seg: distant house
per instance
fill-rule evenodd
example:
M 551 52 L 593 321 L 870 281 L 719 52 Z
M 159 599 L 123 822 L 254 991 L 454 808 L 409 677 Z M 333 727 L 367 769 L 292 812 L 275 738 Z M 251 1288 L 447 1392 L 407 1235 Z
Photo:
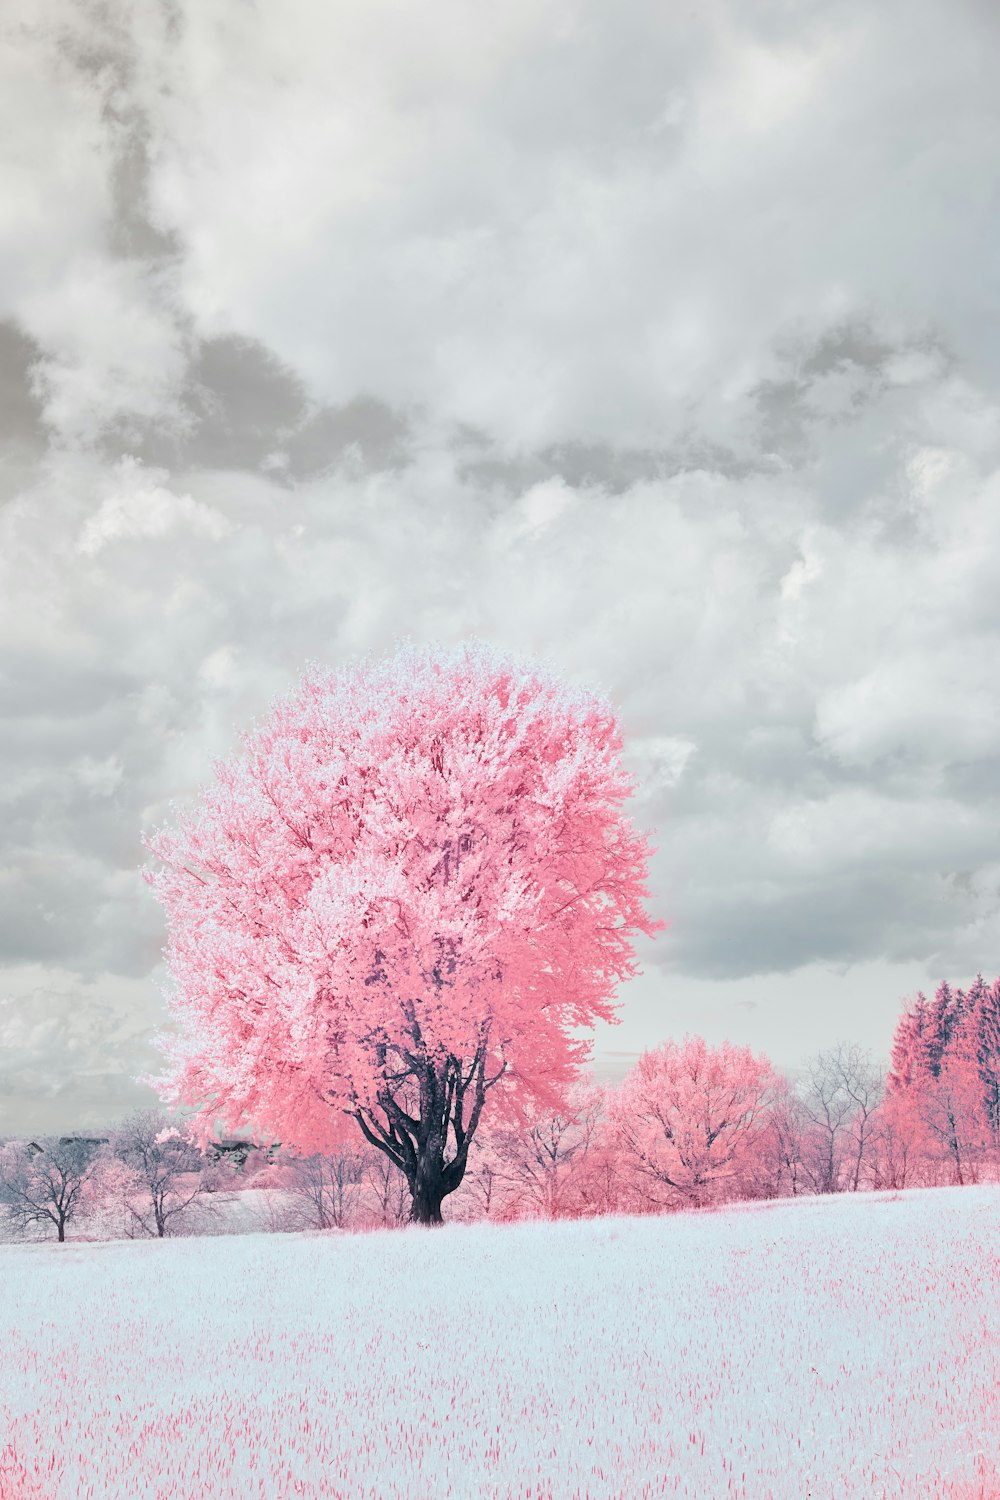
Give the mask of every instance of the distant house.
M 72 1135 L 59 1138 L 58 1145 L 80 1144 L 98 1148 L 102 1145 L 108 1144 L 109 1137 L 92 1137 Z M 45 1148 L 34 1140 L 29 1140 L 26 1144 L 26 1150 L 33 1157 L 44 1152 Z
M 275 1142 L 267 1146 L 258 1146 L 248 1139 L 224 1138 L 208 1143 L 208 1152 L 214 1161 L 218 1162 L 224 1159 L 232 1162 L 237 1170 L 241 1171 L 250 1157 L 262 1156 L 270 1164 L 274 1158 L 274 1153 L 280 1148 L 280 1142 Z

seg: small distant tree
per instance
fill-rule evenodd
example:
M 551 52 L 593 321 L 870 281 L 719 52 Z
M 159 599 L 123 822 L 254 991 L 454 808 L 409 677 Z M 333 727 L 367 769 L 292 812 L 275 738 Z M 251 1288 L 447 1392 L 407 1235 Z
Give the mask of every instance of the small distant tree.
M 468 1167 L 456 1205 L 464 1217 L 474 1220 L 485 1219 L 503 1219 L 508 1217 L 509 1197 L 509 1186 L 506 1163 L 494 1145 L 492 1132 L 480 1131 L 477 1135 L 470 1150 Z
M 803 1146 L 803 1168 L 812 1188 L 816 1193 L 834 1193 L 845 1189 L 857 1191 L 862 1180 L 865 1155 L 870 1146 L 875 1111 L 883 1095 L 883 1077 L 868 1053 L 854 1044 L 844 1042 L 816 1054 L 808 1064 L 798 1087 L 799 1108 L 807 1122 Z
M 128 1117 L 111 1136 L 110 1145 L 114 1154 L 131 1171 L 133 1180 L 125 1194 L 125 1206 L 133 1234 L 162 1238 L 169 1234 L 179 1215 L 205 1191 L 206 1185 L 202 1177 L 203 1157 L 187 1137 L 160 1112 L 153 1110 L 140 1110 Z
M 631 937 L 659 929 L 643 909 L 649 845 L 621 810 L 635 787 L 622 763 L 622 733 L 611 705 L 589 692 L 571 689 L 537 666 L 472 643 L 456 650 L 403 648 L 393 660 L 338 674 L 313 668 L 232 761 L 220 765 L 197 810 L 146 841 L 160 868 L 146 873 L 167 913 L 176 1036 L 160 1038 L 169 1069 L 157 1083 L 167 1101 L 193 1106 L 199 1131 L 251 1124 L 305 1153 L 328 1152 L 359 1132 L 407 1183 L 414 1222 L 440 1223 L 442 1202 L 461 1184 L 488 1096 L 514 1106 L 528 1098 L 557 1107 L 590 1049 L 574 1030 L 615 1016 L 617 983 L 638 972 Z
M 853 1106 L 850 1117 L 848 1150 L 846 1155 L 847 1185 L 851 1191 L 858 1191 L 871 1149 L 876 1112 L 884 1097 L 885 1082 L 883 1073 L 868 1051 L 853 1043 L 836 1047 L 833 1053 L 833 1065 L 840 1080 L 841 1088 Z
M 960 1056 L 945 1059 L 937 1075 L 924 1080 L 914 1091 L 915 1110 L 923 1128 L 926 1153 L 939 1179 L 960 1186 L 978 1182 L 990 1153 L 991 1139 L 983 1106 L 980 1080 L 973 1062 Z
M 325 1154 L 317 1153 L 305 1158 L 290 1158 L 286 1166 L 285 1187 L 297 1206 L 300 1218 L 311 1228 L 322 1230 L 347 1227 L 357 1209 L 357 1191 L 364 1179 L 366 1160 L 370 1153 L 361 1147 L 345 1144 L 340 1150 Z
M 772 1198 L 799 1195 L 810 1190 L 804 1167 L 805 1141 L 808 1124 L 799 1100 L 786 1079 L 780 1076 L 768 1107 L 766 1124 L 759 1138 L 756 1150 L 744 1159 L 739 1174 L 741 1196 L 748 1198 Z
M 97 1142 L 78 1138 L 43 1137 L 34 1142 L 14 1141 L 0 1149 L 0 1203 L 6 1208 L 8 1221 L 17 1232 L 23 1232 L 35 1225 L 52 1225 L 59 1243 L 65 1242 L 67 1227 L 87 1205 L 88 1188 L 94 1183 L 107 1154 Z
M 368 1224 L 383 1227 L 399 1227 L 413 1217 L 409 1210 L 409 1191 L 407 1179 L 390 1157 L 375 1148 L 363 1152 L 364 1167 L 363 1192 L 359 1206 L 360 1215 Z
M 623 1169 L 622 1155 L 608 1121 L 604 1119 L 600 1123 L 587 1151 L 574 1162 L 573 1187 L 582 1215 L 593 1216 L 620 1213 L 641 1214 L 649 1211 L 650 1205 L 647 1197 L 636 1192 L 634 1180 Z
M 609 1095 L 609 1114 L 625 1169 L 652 1204 L 663 1207 L 700 1206 L 734 1195 L 742 1171 L 761 1145 L 779 1080 L 769 1060 L 726 1042 L 712 1049 L 698 1036 L 679 1043 L 671 1041 L 643 1054 L 619 1087 Z
M 907 1003 L 896 1025 L 892 1044 L 890 1067 L 887 1082 L 889 1092 L 897 1096 L 906 1091 L 915 1081 L 937 1070 L 940 1059 L 936 1027 L 932 1023 L 931 1004 L 922 992 L 918 992 L 914 999 Z
M 577 1176 L 582 1177 L 583 1163 L 594 1142 L 601 1116 L 602 1090 L 583 1079 L 569 1091 L 565 1105 L 555 1109 L 528 1105 L 517 1122 L 500 1125 L 491 1138 L 505 1201 L 519 1214 L 537 1214 L 551 1219 L 579 1214 L 585 1209 L 578 1188 Z
M 927 1179 L 927 1144 L 926 1129 L 917 1109 L 913 1092 L 897 1092 L 890 1089 L 885 1094 L 874 1117 L 867 1163 L 868 1182 L 874 1190 L 900 1190 L 909 1186 L 923 1185 Z

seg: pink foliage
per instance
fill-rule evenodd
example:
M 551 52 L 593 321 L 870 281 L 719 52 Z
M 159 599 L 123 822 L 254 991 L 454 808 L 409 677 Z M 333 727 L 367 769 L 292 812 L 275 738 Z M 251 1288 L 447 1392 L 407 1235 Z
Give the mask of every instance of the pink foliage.
M 979 973 L 967 992 L 962 993 L 962 1013 L 953 1042 L 953 1054 L 973 1070 L 978 1082 L 977 1086 L 984 1123 L 994 1145 L 1000 1145 L 1000 977 L 989 985 Z
M 919 1161 L 917 1173 L 923 1181 L 961 1185 L 980 1180 L 985 1170 L 996 1167 L 1000 1153 L 1000 980 L 988 985 L 980 974 L 967 992 L 942 982 L 931 1001 L 921 994 L 903 1010 L 894 1036 L 889 1084 L 888 1117 L 907 1124 L 911 1146 Z
M 633 1189 L 652 1206 L 701 1205 L 735 1194 L 735 1186 L 765 1142 L 769 1125 L 769 1109 L 779 1089 L 779 1079 L 768 1060 L 727 1042 L 711 1049 L 701 1037 L 666 1043 L 644 1054 L 609 1100 L 609 1113 L 624 1172 Z
M 657 930 L 643 909 L 648 844 L 620 811 L 633 786 L 621 765 L 622 734 L 608 705 L 479 645 L 453 651 L 404 649 L 392 660 L 341 674 L 315 668 L 244 744 L 244 755 L 217 766 L 217 780 L 196 809 L 146 841 L 161 868 L 146 873 L 169 917 L 170 1003 L 179 1034 L 160 1038 L 169 1066 L 158 1082 L 165 1099 L 194 1106 L 198 1131 L 249 1124 L 307 1152 L 330 1150 L 359 1126 L 409 1177 L 418 1172 L 435 1110 L 454 1135 L 454 1160 L 462 1166 L 488 1089 L 502 1078 L 505 1106 L 516 1114 L 531 1097 L 556 1106 L 588 1050 L 568 1029 L 614 1018 L 614 987 L 636 972 L 630 934 Z
M 952 1056 L 945 1060 L 938 1075 L 925 1080 L 916 1094 L 916 1116 L 922 1128 L 925 1154 L 938 1168 L 936 1180 L 958 1185 L 980 1181 L 983 1167 L 991 1153 L 991 1142 L 982 1101 L 980 1082 L 974 1063 L 963 1056 Z
M 926 1184 L 928 1143 L 915 1092 L 890 1090 L 883 1099 L 875 1115 L 867 1162 L 867 1180 L 875 1190 L 895 1190 Z

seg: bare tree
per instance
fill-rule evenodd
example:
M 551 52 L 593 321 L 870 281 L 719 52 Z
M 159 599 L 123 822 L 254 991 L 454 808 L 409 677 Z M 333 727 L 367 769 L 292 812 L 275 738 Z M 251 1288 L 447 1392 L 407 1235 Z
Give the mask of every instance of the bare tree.
M 469 1212 L 474 1219 L 496 1217 L 503 1212 L 505 1191 L 509 1189 L 506 1174 L 499 1162 L 489 1134 L 478 1134 L 470 1149 L 469 1164 L 458 1205 L 463 1208 L 467 1205 Z
M 201 1172 L 203 1161 L 201 1154 L 161 1111 L 141 1110 L 128 1117 L 113 1134 L 110 1144 L 114 1153 L 131 1171 L 142 1197 L 142 1208 L 137 1207 L 134 1194 L 126 1193 L 126 1208 L 131 1226 L 129 1237 L 144 1235 L 162 1238 L 169 1234 L 171 1224 L 206 1188 Z
M 859 1189 L 864 1159 L 870 1147 L 876 1112 L 884 1091 L 882 1075 L 867 1053 L 855 1044 L 845 1042 L 816 1054 L 808 1065 L 798 1091 L 799 1106 L 807 1123 L 802 1164 L 813 1191 L 827 1193 Z
M 549 1219 L 579 1213 L 584 1205 L 574 1183 L 575 1170 L 588 1155 L 601 1122 L 602 1094 L 598 1087 L 581 1083 L 570 1090 L 565 1107 L 554 1110 L 529 1104 L 525 1107 L 523 1121 L 502 1127 L 494 1132 L 492 1143 L 499 1172 L 520 1208 L 526 1205 Z
M 364 1181 L 374 1206 L 376 1222 L 385 1226 L 400 1226 L 409 1219 L 410 1198 L 407 1180 L 401 1170 L 382 1152 L 373 1149 L 364 1155 Z
M 86 1200 L 87 1189 L 94 1181 L 106 1154 L 100 1142 L 80 1137 L 46 1137 L 34 1142 L 14 1141 L 0 1150 L 0 1202 L 6 1207 L 8 1220 L 16 1230 L 23 1233 L 31 1226 L 49 1223 L 55 1227 L 57 1241 L 65 1242 L 67 1225 L 78 1215 Z
M 848 1184 L 851 1191 L 859 1191 L 863 1170 L 871 1150 L 872 1139 L 877 1122 L 877 1111 L 884 1097 L 885 1081 L 883 1072 L 872 1060 L 870 1053 L 855 1044 L 834 1048 L 835 1066 L 840 1078 L 841 1088 L 853 1106 L 849 1128 L 850 1149 L 846 1164 L 848 1171 Z
M 300 1214 L 313 1229 L 347 1228 L 351 1216 L 355 1189 L 362 1183 L 369 1153 L 352 1145 L 345 1145 L 341 1150 L 330 1154 L 317 1154 L 303 1158 L 292 1158 L 288 1163 L 289 1172 L 287 1190 L 292 1195 Z

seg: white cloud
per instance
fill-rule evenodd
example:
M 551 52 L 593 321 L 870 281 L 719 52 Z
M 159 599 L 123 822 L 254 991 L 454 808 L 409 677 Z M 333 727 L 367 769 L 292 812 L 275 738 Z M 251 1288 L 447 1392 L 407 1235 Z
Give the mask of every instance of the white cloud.
M 165 277 L 133 263 L 110 263 L 95 256 L 87 258 L 77 255 L 55 282 L 22 299 L 17 310 L 21 323 L 46 351 L 35 376 L 47 422 L 65 441 L 88 442 L 113 420 L 181 421 L 177 400 L 187 363 L 182 338 L 169 302 L 169 286 Z
M 997 693 L 997 654 L 994 639 L 984 637 L 950 645 L 945 651 L 897 652 L 861 677 L 844 683 L 821 697 L 817 703 L 816 728 L 819 741 L 845 764 L 868 765 L 886 754 L 910 757 L 967 760 L 991 755 L 1000 747 L 1000 698 Z
M 6 9 L 4 46 L 0 51 L 0 135 L 6 144 L 0 202 L 0 296 L 5 316 L 18 310 L 21 298 L 54 289 L 72 257 L 96 252 L 104 239 L 111 202 L 109 140 L 92 87 L 73 70 L 59 44 L 64 27 L 71 23 L 73 8 L 62 0 L 53 0 L 44 18 L 36 7 L 25 4 Z
M 160 539 L 179 529 L 217 542 L 232 529 L 226 519 L 210 507 L 185 494 L 177 495 L 159 481 L 169 477 L 161 471 L 146 472 L 135 460 L 123 459 L 117 467 L 115 491 L 103 500 L 95 513 L 88 518 L 80 535 L 77 549 L 86 556 L 93 557 L 109 545 L 119 541 L 139 539 Z
M 504 550 L 515 547 L 521 542 L 539 537 L 555 522 L 573 509 L 577 497 L 560 476 L 531 487 L 510 506 L 506 517 L 495 530 L 496 542 Z
M 637 793 L 646 796 L 677 785 L 697 747 L 693 741 L 678 736 L 652 735 L 629 739 L 628 755 L 638 782 Z
M 86 755 L 74 764 L 73 770 L 81 785 L 95 797 L 106 798 L 112 795 L 121 782 L 124 770 L 121 759 L 113 754 L 102 760 L 98 760 Z
M 985 171 L 997 133 L 989 90 L 967 66 L 974 26 L 925 2 L 918 6 L 921 45 L 898 51 L 901 5 L 878 13 L 840 2 L 786 14 L 779 26 L 767 7 L 718 3 L 694 13 L 556 2 L 511 6 L 470 32 L 467 6 L 448 3 L 431 29 L 398 4 L 371 5 L 353 19 L 307 0 L 274 14 L 188 4 L 176 44 L 143 59 L 136 88 L 156 138 L 149 198 L 157 224 L 180 237 L 180 293 L 200 333 L 240 332 L 260 339 L 304 375 L 317 397 L 342 403 L 364 389 L 486 428 L 516 448 L 577 436 L 629 444 L 677 440 L 692 424 L 737 447 L 757 382 L 775 373 L 774 341 L 800 330 L 812 338 L 850 317 L 879 316 L 898 340 L 924 330 L 930 305 L 959 345 L 983 347 L 968 280 L 946 275 L 956 257 L 987 273 L 986 202 L 965 200 L 965 213 L 938 213 L 962 167 Z

